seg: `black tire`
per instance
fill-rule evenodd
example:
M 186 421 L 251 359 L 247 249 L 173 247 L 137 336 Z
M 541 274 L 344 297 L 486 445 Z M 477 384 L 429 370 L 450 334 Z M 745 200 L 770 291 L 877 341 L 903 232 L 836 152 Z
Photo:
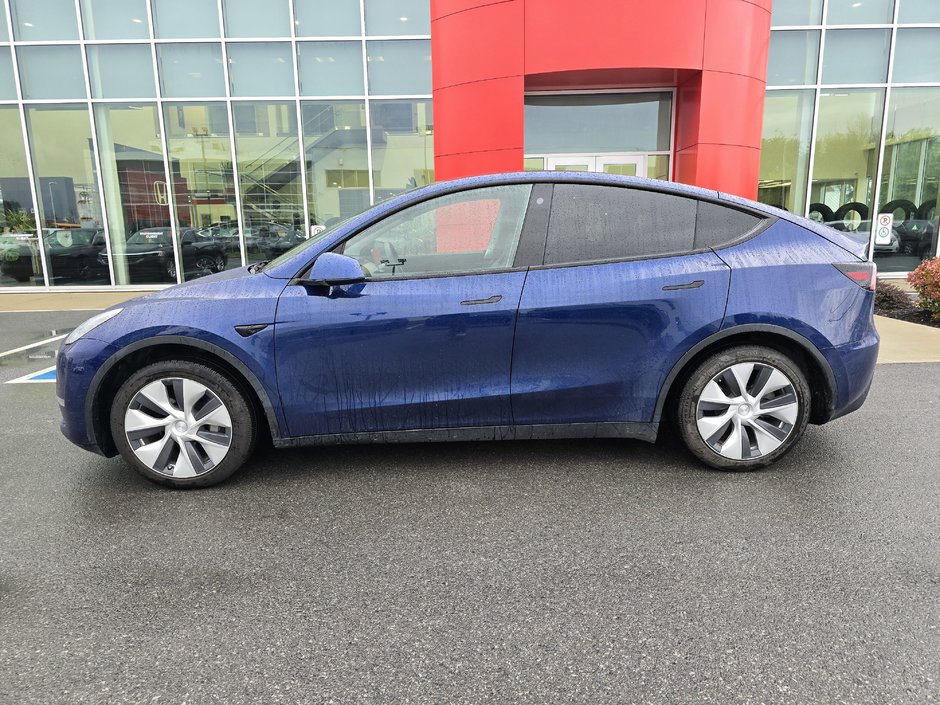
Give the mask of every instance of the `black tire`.
M 194 263 L 194 269 L 201 275 L 207 275 L 216 272 L 216 258 L 212 255 L 207 254 L 198 256 Z
M 866 204 L 859 202 L 851 202 L 843 205 L 834 213 L 834 220 L 844 220 L 849 213 L 855 212 L 860 216 L 860 220 L 868 220 L 870 210 Z
M 804 432 L 810 416 L 811 394 L 805 373 L 791 358 L 771 348 L 750 345 L 730 348 L 718 352 L 702 361 L 691 373 L 685 381 L 674 411 L 677 431 L 690 452 L 706 464 L 714 468 L 727 471 L 751 471 L 770 465 L 788 452 L 797 442 Z M 741 460 L 729 458 L 715 450 L 699 432 L 698 421 L 699 400 L 707 385 L 722 372 L 740 363 L 757 363 L 774 368 L 787 377 L 798 407 L 795 420 L 782 443 L 772 452 Z M 755 420 L 762 420 L 763 416 L 755 415 Z M 742 441 L 747 434 L 742 433 Z
M 134 373 L 122 384 L 113 400 L 110 415 L 110 426 L 116 447 L 126 462 L 147 479 L 162 485 L 177 488 L 189 488 L 206 487 L 220 483 L 237 471 L 251 455 L 257 443 L 260 423 L 256 409 L 236 383 L 227 376 L 212 368 L 198 363 L 182 360 L 168 360 L 151 364 Z M 132 448 L 125 429 L 125 416 L 132 402 L 140 391 L 150 383 L 170 378 L 177 378 L 194 381 L 204 386 L 215 395 L 224 405 L 231 420 L 231 437 L 227 452 L 219 462 L 206 471 L 193 477 L 176 478 L 160 472 L 141 461 Z
M 884 205 L 879 212 L 883 214 L 889 213 L 893 214 L 896 210 L 903 210 L 904 214 L 902 222 L 915 218 L 917 214 L 918 210 L 917 206 L 911 201 L 904 199 L 896 199 Z
M 923 220 L 931 220 L 931 215 L 935 215 L 937 204 L 937 198 L 926 200 L 917 210 L 917 218 Z
M 821 222 L 830 222 L 836 219 L 834 213 L 827 205 L 821 203 L 812 203 L 809 208 L 808 215 L 811 217 L 813 213 L 818 213 L 821 218 Z

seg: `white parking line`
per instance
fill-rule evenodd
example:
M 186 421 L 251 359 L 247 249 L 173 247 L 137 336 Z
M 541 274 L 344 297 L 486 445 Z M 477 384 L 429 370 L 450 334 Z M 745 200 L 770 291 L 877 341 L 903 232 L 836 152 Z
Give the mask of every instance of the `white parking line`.
M 69 334 L 64 334 L 56 336 L 41 341 L 2 352 L 0 352 L 0 358 L 15 354 L 27 350 L 45 345 L 65 338 Z
M 40 370 L 6 382 L 6 384 L 19 384 L 42 383 L 55 383 L 55 377 L 54 373 L 51 377 L 48 376 L 50 372 L 55 372 L 56 366 L 54 365 L 50 367 Z

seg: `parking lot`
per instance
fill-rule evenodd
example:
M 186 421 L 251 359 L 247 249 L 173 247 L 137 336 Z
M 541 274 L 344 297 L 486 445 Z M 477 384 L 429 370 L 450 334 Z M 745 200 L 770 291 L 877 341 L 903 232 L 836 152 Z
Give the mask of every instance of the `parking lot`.
M 823 427 L 811 427 L 796 450 L 770 471 L 737 475 L 707 471 L 667 438 L 656 445 L 614 440 L 340 447 L 261 452 L 233 480 L 209 490 L 180 492 L 153 486 L 116 460 L 87 454 L 61 438 L 52 383 L 5 384 L 51 366 L 58 340 L 0 357 L 0 503 L 0 703 L 556 703 L 940 703 L 940 460 L 940 364 L 880 364 L 870 400 L 859 412 Z M 91 312 L 0 313 L 1 353 L 62 335 Z

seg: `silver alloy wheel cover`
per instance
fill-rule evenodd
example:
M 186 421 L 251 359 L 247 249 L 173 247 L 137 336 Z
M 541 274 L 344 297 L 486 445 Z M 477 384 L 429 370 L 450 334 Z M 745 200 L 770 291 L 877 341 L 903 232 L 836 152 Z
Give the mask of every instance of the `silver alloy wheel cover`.
M 230 414 L 218 395 L 201 383 L 181 377 L 168 377 L 151 382 L 137 391 L 125 411 L 124 428 L 128 443 L 137 458 L 145 465 L 159 474 L 175 478 L 188 478 L 200 476 L 212 470 L 226 457 L 232 441 L 232 422 Z
M 700 436 L 711 449 L 725 458 L 733 460 L 753 460 L 767 455 L 778 449 L 792 433 L 800 413 L 799 400 L 791 380 L 780 370 L 766 363 L 741 362 L 722 370 L 706 384 L 696 403 L 696 423 Z

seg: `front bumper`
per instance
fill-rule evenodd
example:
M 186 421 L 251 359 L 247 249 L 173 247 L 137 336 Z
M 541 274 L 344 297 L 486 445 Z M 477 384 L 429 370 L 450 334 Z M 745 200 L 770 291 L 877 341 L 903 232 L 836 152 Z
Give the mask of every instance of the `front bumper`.
M 61 416 L 60 429 L 65 437 L 79 447 L 103 455 L 114 455 L 103 450 L 97 437 L 96 429 L 105 428 L 110 419 L 94 419 L 91 412 L 95 375 L 105 361 L 116 352 L 116 348 L 104 342 L 88 337 L 84 337 L 70 345 L 62 345 L 56 359 L 56 394 Z

